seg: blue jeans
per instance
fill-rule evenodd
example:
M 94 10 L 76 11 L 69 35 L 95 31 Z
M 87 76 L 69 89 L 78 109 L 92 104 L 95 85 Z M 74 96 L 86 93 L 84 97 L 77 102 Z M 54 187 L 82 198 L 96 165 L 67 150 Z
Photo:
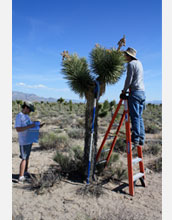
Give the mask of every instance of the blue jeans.
M 132 142 L 139 143 L 140 145 L 144 145 L 145 133 L 144 124 L 142 116 L 143 111 L 145 104 L 145 92 L 143 91 L 139 91 L 139 90 L 137 91 L 132 91 L 129 96 L 128 100 L 130 117 L 131 118 L 132 130 Z

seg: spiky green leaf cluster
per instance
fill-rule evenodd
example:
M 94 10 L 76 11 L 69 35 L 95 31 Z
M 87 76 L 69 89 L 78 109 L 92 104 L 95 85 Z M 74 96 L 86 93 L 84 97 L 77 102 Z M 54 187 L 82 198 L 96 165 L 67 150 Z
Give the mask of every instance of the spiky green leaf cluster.
M 62 65 L 62 73 L 63 73 L 65 77 L 64 78 L 68 80 L 68 83 L 71 89 L 76 93 L 80 95 L 80 97 L 84 97 L 85 93 L 89 90 L 90 86 L 92 86 L 94 81 L 91 75 L 90 74 L 90 70 L 89 70 L 87 62 L 85 58 L 79 58 L 75 53 L 74 55 L 70 55 L 70 58 L 66 59 L 63 60 Z
M 113 49 L 106 49 L 102 47 L 94 47 L 90 54 L 91 62 L 91 67 L 94 73 L 98 76 L 100 81 L 104 82 L 107 84 L 112 84 L 117 82 L 120 78 L 124 70 L 124 64 L 125 60 L 123 55 L 122 52 L 116 50 L 112 48 Z

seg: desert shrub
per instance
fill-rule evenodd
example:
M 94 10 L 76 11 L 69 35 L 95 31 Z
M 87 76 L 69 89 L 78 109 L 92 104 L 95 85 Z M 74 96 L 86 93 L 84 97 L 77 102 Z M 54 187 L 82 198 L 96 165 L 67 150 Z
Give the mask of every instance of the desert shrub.
M 158 157 L 160 158 L 156 158 L 151 164 L 149 164 L 148 168 L 156 172 L 162 172 L 162 157 Z
M 103 188 L 101 184 L 94 184 L 92 183 L 88 185 L 85 185 L 77 189 L 76 193 L 77 195 L 88 196 L 96 197 L 97 198 L 101 196 L 101 195 L 105 193 L 103 190 Z
M 77 118 L 77 123 L 76 127 L 79 128 L 84 128 L 85 126 L 85 120 L 83 118 L 79 118 L 78 120 Z
M 157 155 L 161 149 L 161 146 L 159 145 L 152 145 L 150 149 L 150 151 L 153 155 Z
M 110 156 L 109 164 L 114 163 L 119 160 L 119 154 L 115 153 L 112 153 L 111 158 Z
M 114 150 L 117 151 L 126 152 L 126 139 L 125 141 L 124 137 L 120 138 L 118 138 L 116 142 Z
M 71 114 L 70 116 L 68 115 L 65 117 L 64 117 L 57 122 L 59 123 L 57 123 L 61 129 L 63 129 L 67 127 L 67 126 L 72 124 L 73 120 L 75 117 L 74 118 Z
M 124 167 L 122 162 L 118 163 L 114 163 L 108 164 L 108 165 L 105 170 L 102 164 L 99 165 L 101 166 L 97 166 L 97 168 L 96 172 L 97 176 L 101 176 L 103 182 L 104 180 L 109 181 L 119 181 L 123 180 L 127 178 L 127 171 L 126 167 Z
M 46 149 L 48 149 L 55 148 L 57 144 L 57 139 L 58 139 L 56 134 L 52 132 L 48 133 L 46 133 L 41 135 L 39 140 L 39 144 L 41 148 Z
M 76 139 L 80 139 L 84 138 L 84 130 L 78 129 L 71 129 L 73 130 L 69 130 L 67 133 L 70 138 Z
M 41 136 L 39 142 L 40 147 L 43 149 L 50 150 L 48 149 L 57 148 L 67 148 L 69 146 L 68 143 L 68 136 L 62 135 L 58 135 L 53 132 L 49 132 L 51 133 L 46 133 L 42 135 Z
M 127 170 L 125 166 L 124 168 L 123 162 L 119 162 L 121 163 L 112 164 L 109 168 L 109 171 L 108 169 L 106 173 L 106 170 L 104 175 L 106 178 L 107 179 L 114 181 L 121 181 L 127 178 Z
M 99 128 L 98 133 L 101 134 L 105 135 L 105 134 L 107 130 L 107 128 L 103 126 L 99 126 Z
M 48 170 L 39 174 L 35 175 L 30 175 L 31 178 L 30 183 L 30 189 L 34 191 L 35 191 L 36 194 L 43 194 L 47 188 L 48 189 L 49 187 L 53 187 L 55 183 L 60 183 L 61 177 L 58 170 L 57 169 L 49 168 Z
M 154 170 L 157 172 L 162 172 L 162 157 L 159 158 L 155 160 L 155 166 L 154 164 L 155 168 Z
M 52 117 L 56 117 L 60 114 L 55 110 L 51 109 L 52 110 L 49 110 L 47 114 L 48 114 L 48 116 Z
M 109 168 L 111 173 L 111 170 L 112 172 L 111 167 L 112 163 L 114 163 L 119 160 L 119 154 L 113 153 L 112 153 L 106 169 L 107 169 L 106 172 L 109 172 Z M 103 174 L 106 163 L 100 163 L 99 165 L 99 162 L 96 166 L 96 173 L 99 177 L 100 176 Z M 106 153 L 102 153 L 101 155 L 101 159 L 100 157 L 99 161 L 105 160 L 107 157 L 108 153 L 104 152 Z
M 145 131 L 148 133 L 155 133 L 159 132 L 162 128 L 162 107 L 163 106 L 159 105 L 148 104 L 146 107 L 146 108 L 143 113 L 143 117 L 145 126 Z
M 109 151 L 111 147 L 111 142 L 109 142 L 111 141 L 107 142 L 105 146 L 104 146 L 100 156 L 102 157 L 100 158 L 105 158 L 106 159 L 109 153 Z M 109 164 L 110 164 L 117 161 L 119 158 L 119 154 L 112 152 L 109 162 Z
M 83 156 L 83 151 L 80 146 L 76 146 L 72 147 L 72 150 L 74 154 L 74 159 L 77 160 L 82 160 Z
M 158 125 L 151 123 L 147 124 L 145 124 L 145 132 L 148 133 L 154 134 L 159 133 L 159 132 L 161 129 Z
M 126 148 L 126 144 L 125 137 L 123 136 L 119 138 L 118 138 L 116 142 L 114 147 L 114 151 L 120 151 L 124 152 Z M 114 140 L 114 135 L 112 135 L 112 138 L 110 142 L 109 140 L 106 144 L 108 149 L 109 148 L 110 148 L 112 144 L 113 138 Z
M 148 147 L 149 148 L 144 149 L 144 153 L 148 154 L 157 155 L 158 155 L 158 153 L 162 150 L 162 146 L 157 142 L 149 142 Z
M 83 163 L 83 152 L 79 146 L 78 146 L 71 148 L 71 150 L 67 153 L 69 154 L 64 155 L 64 154 L 58 151 L 56 151 L 56 153 L 53 159 L 53 160 L 59 164 L 60 168 L 61 175 L 66 177 L 73 178 L 83 178 L 83 168 L 84 170 Z
M 57 141 L 58 143 L 58 148 L 66 148 L 66 150 L 69 146 L 69 140 L 67 135 L 58 135 Z
M 122 162 L 119 164 L 120 165 L 116 167 L 114 173 L 114 178 L 120 181 L 126 179 L 127 177 L 127 172 L 126 168 L 123 167 L 123 163 Z
M 59 164 L 61 168 L 61 169 L 64 173 L 68 173 L 69 170 L 72 169 L 71 164 L 71 158 L 69 156 L 65 155 L 64 155 L 61 153 L 57 151 L 55 156 L 54 156 L 53 160 Z

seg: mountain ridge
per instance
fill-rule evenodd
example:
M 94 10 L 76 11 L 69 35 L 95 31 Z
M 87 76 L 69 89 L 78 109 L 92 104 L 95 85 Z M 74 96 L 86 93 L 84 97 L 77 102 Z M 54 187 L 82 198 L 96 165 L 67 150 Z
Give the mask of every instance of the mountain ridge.
M 18 100 L 26 101 L 37 102 L 42 102 L 40 101 L 47 102 L 57 102 L 58 98 L 56 99 L 51 97 L 47 98 L 39 96 L 35 94 L 30 93 L 26 93 L 17 91 L 12 91 L 12 99 L 13 101 Z M 76 100 L 71 100 L 72 102 L 77 103 L 83 102 L 84 101 Z M 66 99 L 64 100 L 68 101 L 71 99 Z

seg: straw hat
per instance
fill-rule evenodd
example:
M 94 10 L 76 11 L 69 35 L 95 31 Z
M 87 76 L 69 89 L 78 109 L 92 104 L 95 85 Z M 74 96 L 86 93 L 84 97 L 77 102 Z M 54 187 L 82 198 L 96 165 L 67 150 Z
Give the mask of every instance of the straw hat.
M 135 59 L 138 59 L 136 57 L 136 53 L 137 51 L 133 48 L 128 47 L 126 51 L 124 51 L 124 52 Z

